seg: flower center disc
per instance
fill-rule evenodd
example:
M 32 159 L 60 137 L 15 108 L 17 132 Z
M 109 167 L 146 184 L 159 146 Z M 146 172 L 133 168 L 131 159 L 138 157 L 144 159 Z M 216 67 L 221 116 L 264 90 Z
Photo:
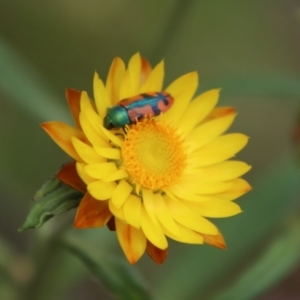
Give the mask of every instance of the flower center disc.
M 186 154 L 184 150 L 184 146 L 182 140 L 172 127 L 153 119 L 145 119 L 127 128 L 127 132 L 122 150 L 122 154 L 124 167 L 129 174 L 132 181 L 144 188 L 155 190 L 165 188 L 178 182 L 186 165 Z

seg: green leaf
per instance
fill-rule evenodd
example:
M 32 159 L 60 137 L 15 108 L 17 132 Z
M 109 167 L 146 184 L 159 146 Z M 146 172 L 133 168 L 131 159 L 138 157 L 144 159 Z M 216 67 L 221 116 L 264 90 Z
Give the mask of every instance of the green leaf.
M 269 246 L 253 264 L 243 274 L 239 276 L 238 280 L 226 289 L 217 294 L 213 299 L 218 300 L 238 299 L 241 300 L 254 299 L 269 288 L 274 285 L 291 272 L 297 265 L 300 259 L 300 220 L 295 220 L 283 229 L 280 233 L 276 232 L 276 237 Z
M 28 215 L 25 220 L 24 224 L 19 228 L 20 233 L 21 232 L 27 229 L 33 228 L 37 228 L 41 227 L 44 223 L 54 216 L 58 215 L 78 206 L 80 201 L 83 197 L 83 193 L 73 189 L 66 185 L 62 183 L 54 176 L 46 181 L 41 188 L 36 194 L 34 198 L 35 202 Z
M 140 277 L 141 276 L 134 271 L 134 267 L 119 260 L 108 256 L 107 254 L 99 255 L 99 250 L 91 247 L 91 246 L 84 243 L 79 239 L 74 237 L 68 237 L 67 239 L 62 241 L 65 247 L 80 259 L 111 293 L 119 300 L 146 300 L 151 299 L 150 295 Z

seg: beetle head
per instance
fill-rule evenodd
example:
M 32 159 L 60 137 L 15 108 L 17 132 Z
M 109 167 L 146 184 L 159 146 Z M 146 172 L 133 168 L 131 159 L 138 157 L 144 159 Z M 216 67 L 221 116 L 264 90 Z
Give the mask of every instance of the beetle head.
M 107 113 L 104 119 L 104 126 L 106 129 L 119 128 L 124 126 L 127 124 L 129 124 L 129 120 L 126 109 L 123 107 L 118 105 L 107 109 Z

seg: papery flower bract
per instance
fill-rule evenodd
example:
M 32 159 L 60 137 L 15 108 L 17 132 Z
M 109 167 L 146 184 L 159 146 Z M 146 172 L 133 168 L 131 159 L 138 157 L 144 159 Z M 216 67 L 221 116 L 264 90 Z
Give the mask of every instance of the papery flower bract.
M 111 230 L 115 230 L 121 246 L 130 263 L 135 263 L 146 250 L 153 260 L 160 264 L 166 259 L 168 244 L 167 237 L 183 243 L 198 244 L 206 243 L 221 248 L 226 248 L 224 240 L 219 230 L 208 218 L 220 218 L 232 216 L 241 212 L 240 207 L 233 201 L 250 190 L 250 185 L 240 177 L 249 170 L 250 166 L 241 161 L 229 160 L 247 144 L 248 139 L 245 135 L 238 133 L 224 134 L 234 120 L 236 113 L 232 107 L 215 107 L 219 97 L 219 89 L 210 90 L 193 98 L 198 85 L 198 77 L 195 71 L 182 76 L 172 83 L 164 90 L 174 96 L 174 103 L 170 110 L 154 118 L 146 117 L 135 124 L 128 125 L 123 128 L 108 130 L 103 127 L 103 121 L 108 107 L 115 105 L 122 99 L 134 96 L 141 93 L 163 91 L 164 65 L 163 61 L 152 69 L 149 63 L 137 53 L 130 60 L 127 68 L 119 57 L 114 59 L 105 84 L 95 73 L 94 80 L 94 103 L 86 93 L 67 89 L 67 99 L 77 128 L 58 122 L 49 122 L 41 125 L 50 136 L 74 161 L 64 166 L 58 174 L 59 179 L 74 188 L 83 191 L 85 195 L 79 205 L 75 221 L 75 228 L 92 228 L 107 225 Z

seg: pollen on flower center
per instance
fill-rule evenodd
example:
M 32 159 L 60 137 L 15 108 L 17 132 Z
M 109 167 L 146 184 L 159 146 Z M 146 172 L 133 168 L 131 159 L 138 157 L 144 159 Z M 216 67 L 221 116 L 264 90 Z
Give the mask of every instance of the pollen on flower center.
M 159 121 L 152 119 L 145 119 L 128 128 L 122 150 L 122 155 L 124 167 L 130 176 L 132 181 L 144 188 L 155 190 L 162 189 L 178 182 L 186 165 L 186 156 L 184 144 L 180 137 L 172 127 Z

